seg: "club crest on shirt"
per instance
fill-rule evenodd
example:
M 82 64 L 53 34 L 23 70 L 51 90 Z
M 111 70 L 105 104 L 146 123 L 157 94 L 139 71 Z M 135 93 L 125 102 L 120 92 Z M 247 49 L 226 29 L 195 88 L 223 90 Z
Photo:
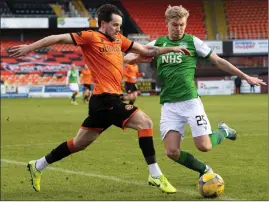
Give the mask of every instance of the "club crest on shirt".
M 187 49 L 188 47 L 188 45 L 186 41 L 182 41 L 179 43 L 179 47 Z
M 133 109 L 133 105 L 125 105 L 125 109 L 128 110 L 129 110 Z

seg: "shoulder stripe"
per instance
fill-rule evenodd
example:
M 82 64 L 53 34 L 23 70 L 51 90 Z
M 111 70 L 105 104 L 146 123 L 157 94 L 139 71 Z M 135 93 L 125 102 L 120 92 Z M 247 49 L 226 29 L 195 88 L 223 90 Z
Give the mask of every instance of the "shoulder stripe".
M 129 53 L 128 52 L 132 47 L 134 42 L 132 41 L 131 45 L 129 47 L 125 52 L 125 53 Z
M 75 46 L 77 46 L 77 44 L 71 32 L 70 35 Z

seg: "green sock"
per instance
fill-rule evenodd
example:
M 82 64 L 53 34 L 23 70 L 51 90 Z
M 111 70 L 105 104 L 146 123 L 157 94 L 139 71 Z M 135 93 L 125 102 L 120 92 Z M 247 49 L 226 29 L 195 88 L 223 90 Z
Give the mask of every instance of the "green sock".
M 213 147 L 221 143 L 222 141 L 227 135 L 225 130 L 218 129 L 214 131 L 213 132 L 213 133 L 209 135 L 210 138 L 212 143 L 212 147 Z
M 186 152 L 181 149 L 180 154 L 180 156 L 178 160 L 176 160 L 176 162 L 192 170 L 196 171 L 200 173 L 204 173 L 204 172 L 206 168 L 206 164 L 205 164 L 197 159 L 191 154 L 187 152 Z

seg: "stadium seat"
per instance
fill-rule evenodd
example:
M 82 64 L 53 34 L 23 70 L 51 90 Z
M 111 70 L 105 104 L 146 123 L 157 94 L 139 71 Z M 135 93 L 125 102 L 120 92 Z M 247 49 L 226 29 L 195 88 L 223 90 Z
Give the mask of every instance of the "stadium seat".
M 10 58 L 7 52 L 10 47 L 22 44 L 23 43 L 19 41 L 13 40 L 6 41 L 4 39 L 1 43 L 1 79 L 8 82 L 8 84 L 32 85 L 55 84 L 65 84 L 65 77 L 59 77 L 61 78 L 50 76 L 46 77 L 42 77 L 40 73 L 51 73 L 52 75 L 59 74 L 65 75 L 67 72 L 71 64 L 74 64 L 80 67 L 84 66 L 84 62 L 82 58 L 80 47 L 72 45 L 66 44 L 58 44 L 51 47 L 45 52 L 40 52 L 32 53 L 24 57 L 18 58 Z M 32 43 L 34 41 L 25 41 L 24 44 Z
M 230 0 L 225 0 L 225 6 L 227 21 L 230 37 L 230 38 L 247 39 L 268 38 L 268 2 L 265 0 L 254 1 L 250 0 L 240 0 L 236 1 Z M 247 18 L 247 23 L 245 22 Z
M 144 33 L 150 35 L 152 39 L 162 35 L 167 35 L 167 29 L 165 25 L 164 13 L 168 5 L 181 5 L 188 9 L 190 13 L 190 16 L 188 20 L 188 25 L 186 31 L 188 33 L 193 34 L 202 39 L 206 39 L 206 31 L 203 20 L 204 18 L 202 0 L 184 0 L 179 2 L 174 0 L 168 2 L 164 0 L 149 0 L 145 1 L 127 0 L 122 0 L 123 5 L 134 20 Z

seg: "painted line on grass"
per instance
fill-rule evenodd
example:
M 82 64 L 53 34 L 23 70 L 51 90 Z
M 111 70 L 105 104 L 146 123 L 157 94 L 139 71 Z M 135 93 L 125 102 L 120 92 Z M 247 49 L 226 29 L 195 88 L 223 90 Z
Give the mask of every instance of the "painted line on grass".
M 127 179 L 123 179 L 118 177 L 112 176 L 103 175 L 99 174 L 90 173 L 78 171 L 74 171 L 65 169 L 52 167 L 50 166 L 51 167 L 47 167 L 46 169 L 59 172 L 82 176 L 98 178 L 106 180 L 108 180 L 123 183 L 141 186 L 150 186 L 146 184 L 146 181 L 139 181 Z M 194 196 L 199 196 L 198 192 L 191 189 L 187 189 L 181 187 L 177 189 L 179 193 L 182 193 Z M 27 163 L 23 162 L 5 159 L 1 159 L 1 163 L 13 164 L 21 166 L 27 166 Z M 237 199 L 229 198 L 231 197 L 222 196 L 221 199 L 226 200 L 230 200 L 234 201 Z M 245 199 L 241 199 L 239 200 L 243 200 Z
M 13 144 L 8 145 L 4 145 L 0 146 L 0 148 L 17 147 L 39 147 L 45 145 L 56 145 L 60 144 L 60 142 L 54 143 L 44 143 L 28 144 L 17 144 L 11 145 Z M 96 143 L 101 142 L 109 143 L 116 142 L 122 142 L 133 141 L 137 141 L 137 139 L 132 138 L 128 140 L 97 140 L 95 141 Z M 254 133 L 246 133 L 238 136 L 239 139 L 241 135 L 242 137 L 246 136 L 268 136 L 268 134 Z M 155 137 L 154 140 L 160 140 L 161 142 L 161 138 L 159 137 Z M 190 139 L 193 137 L 187 136 L 189 137 L 184 137 L 184 139 Z

